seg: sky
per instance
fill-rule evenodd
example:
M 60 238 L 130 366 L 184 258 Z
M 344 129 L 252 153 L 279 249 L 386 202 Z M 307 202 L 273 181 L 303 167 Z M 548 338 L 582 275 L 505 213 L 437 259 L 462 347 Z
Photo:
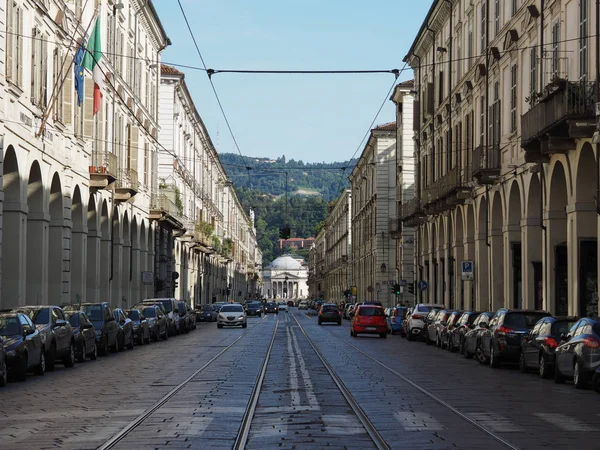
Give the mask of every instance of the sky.
M 381 70 L 402 69 L 403 61 L 432 3 L 428 0 L 181 0 L 204 61 L 209 69 L 290 70 Z M 282 157 L 309 162 L 338 162 L 360 156 L 364 146 L 361 142 L 394 81 L 394 74 L 284 74 L 214 74 L 212 79 L 242 155 L 246 157 Z M 238 153 L 205 71 L 180 67 L 197 108 L 219 153 Z M 172 44 L 162 54 L 162 63 L 203 67 L 176 0 L 153 0 L 158 15 Z M 393 102 L 387 100 L 374 125 L 395 121 Z M 414 78 L 408 66 L 396 82 Z

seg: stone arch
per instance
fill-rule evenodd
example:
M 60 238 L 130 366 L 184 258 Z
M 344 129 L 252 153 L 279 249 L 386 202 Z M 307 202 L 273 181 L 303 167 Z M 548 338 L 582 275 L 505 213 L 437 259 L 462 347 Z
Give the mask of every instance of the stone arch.
M 76 185 L 72 196 L 71 207 L 72 223 L 70 259 L 71 291 L 71 296 L 70 300 L 73 304 L 79 300 L 84 301 L 86 294 L 85 290 L 86 282 L 86 269 L 87 261 L 86 257 L 87 243 L 87 220 L 84 216 L 84 206 L 82 199 L 80 188 Z
M 2 188 L 4 195 L 2 206 L 2 246 L 1 250 L 2 262 L 1 271 L 2 269 L 0 308 L 8 308 L 18 306 L 25 297 L 25 285 L 26 261 L 24 249 L 25 245 L 27 213 L 22 204 L 23 195 L 22 190 L 23 185 L 16 154 L 13 146 L 8 146 L 4 155 L 3 165 Z
M 510 185 L 507 212 L 507 226 L 505 248 L 508 252 L 508 260 L 504 265 L 507 271 L 508 286 L 506 286 L 506 296 L 510 301 L 508 305 L 514 308 L 523 308 L 522 283 L 522 256 L 521 231 L 522 209 L 522 199 L 520 185 L 515 179 Z
M 48 297 L 51 304 L 59 305 L 67 301 L 66 297 L 63 301 L 63 285 L 68 289 L 69 283 L 69 279 L 64 279 L 63 267 L 64 251 L 68 252 L 69 250 L 65 245 L 65 241 L 70 241 L 70 234 L 65 221 L 65 212 L 64 197 L 61 180 L 59 175 L 56 171 L 52 178 L 50 187 L 49 204 L 50 221 L 49 238 L 48 277 Z
M 100 263 L 100 268 L 99 272 L 100 278 L 100 299 L 104 301 L 110 301 L 110 290 L 111 274 L 112 260 L 111 262 L 112 247 L 111 243 L 112 239 L 111 220 L 109 214 L 109 209 L 107 200 L 103 200 L 101 205 L 100 212 L 100 255 L 99 259 Z
M 100 272 L 100 248 L 102 240 L 102 235 L 99 227 L 98 214 L 98 210 L 94 194 L 90 194 L 88 199 L 87 212 L 87 242 L 86 265 L 86 301 L 94 302 L 99 300 Z
M 47 292 L 48 268 L 48 254 L 49 218 L 44 203 L 45 199 L 44 186 L 40 165 L 37 161 L 33 161 L 29 171 L 27 183 L 27 201 L 28 213 L 27 217 L 26 258 L 27 273 L 26 278 L 26 302 L 34 304 L 48 304 Z
M 554 283 L 548 283 L 546 292 L 550 293 L 547 297 L 551 311 L 556 315 L 569 315 L 569 262 L 567 240 L 567 223 L 566 208 L 568 201 L 568 185 L 564 165 L 558 161 L 553 167 L 549 177 L 549 192 L 547 205 L 548 211 L 548 216 L 546 223 L 548 237 L 547 248 L 547 259 L 545 279 L 549 281 L 554 279 Z
M 597 240 L 598 230 L 598 221 L 595 202 L 598 186 L 598 180 L 596 174 L 596 158 L 591 144 L 586 142 L 582 147 L 579 156 L 575 180 L 575 200 L 576 210 L 569 213 L 569 221 L 573 223 L 577 238 L 570 241 L 572 249 L 573 257 L 569 260 L 578 262 L 578 272 L 573 276 L 578 278 L 574 288 L 580 292 L 573 292 L 573 298 L 578 300 L 577 308 L 580 316 L 598 316 L 598 244 Z

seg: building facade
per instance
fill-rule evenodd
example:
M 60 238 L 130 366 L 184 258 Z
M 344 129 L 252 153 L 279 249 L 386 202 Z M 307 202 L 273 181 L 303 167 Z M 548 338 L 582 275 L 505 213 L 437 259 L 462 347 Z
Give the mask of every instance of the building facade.
M 358 301 L 374 300 L 379 301 L 385 306 L 391 306 L 397 303 L 396 295 L 392 293 L 392 285 L 398 281 L 398 274 L 396 269 L 397 251 L 394 233 L 390 233 L 390 218 L 397 218 L 396 187 L 397 168 L 396 153 L 396 137 L 397 131 L 396 122 L 380 125 L 373 129 L 360 157 L 349 178 L 352 192 L 351 199 L 351 233 L 352 239 L 351 270 L 353 283 L 356 287 Z
M 308 297 L 308 269 L 302 262 L 289 255 L 283 255 L 272 261 L 263 272 L 264 294 L 267 298 L 284 299 L 303 299 Z
M 186 250 L 184 256 L 174 239 L 184 236 L 187 224 L 176 214 L 171 215 L 170 204 L 160 202 L 158 152 L 169 150 L 159 140 L 158 98 L 161 76 L 160 54 L 170 42 L 150 1 L 132 0 L 84 3 L 80 0 L 65 3 L 57 0 L 39 1 L 34 8 L 27 0 L 11 0 L 0 5 L 0 145 L 2 149 L 2 189 L 0 213 L 1 249 L 0 308 L 29 304 L 60 304 L 84 301 L 108 301 L 114 306 L 127 307 L 146 297 L 176 294 L 189 302 L 197 298 L 198 278 L 205 267 Z M 98 30 L 95 34 L 101 53 L 95 58 L 102 96 L 95 108 L 93 75 L 86 69 L 80 102 L 74 68 L 74 58 L 81 42 L 86 46 L 96 25 Z M 239 248 L 258 256 L 251 238 L 238 232 L 245 244 Z M 215 216 L 225 216 L 221 197 L 215 204 Z M 239 231 L 250 222 L 239 213 L 240 222 L 231 221 Z M 213 180 L 196 174 L 211 189 Z M 232 269 L 231 280 L 242 279 Z
M 435 0 L 405 60 L 413 67 L 418 98 L 415 133 L 417 174 L 415 199 L 403 202 L 401 214 L 405 224 L 416 228 L 418 279 L 427 282 L 427 289 L 419 292 L 419 300 L 437 302 L 461 309 L 495 310 L 500 307 L 542 308 L 559 315 L 597 315 L 598 233 L 598 153 L 592 138 L 596 127 L 595 104 L 598 100 L 596 64 L 598 53 L 594 31 L 597 5 L 587 0 L 555 0 L 540 3 L 526 0 L 507 2 Z

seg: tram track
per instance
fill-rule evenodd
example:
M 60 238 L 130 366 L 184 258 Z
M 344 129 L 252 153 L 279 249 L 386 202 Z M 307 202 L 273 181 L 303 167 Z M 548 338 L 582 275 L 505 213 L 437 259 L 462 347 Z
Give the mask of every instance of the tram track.
M 329 330 L 323 329 L 334 337 L 376 364 L 412 387 L 458 417 L 476 428 L 506 448 L 513 450 L 520 450 L 520 448 L 510 442 L 471 418 L 467 415 L 427 389 L 412 380 L 378 359 L 374 357 L 355 345 L 347 341 L 340 336 Z M 306 314 L 302 314 L 309 320 L 312 318 Z M 300 324 L 297 318 L 294 318 L 300 326 Z

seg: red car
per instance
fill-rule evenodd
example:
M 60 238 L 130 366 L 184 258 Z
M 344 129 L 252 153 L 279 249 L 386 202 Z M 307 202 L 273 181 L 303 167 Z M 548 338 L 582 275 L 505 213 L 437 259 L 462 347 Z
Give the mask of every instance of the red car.
M 351 327 L 351 336 L 356 337 L 359 333 L 370 334 L 378 334 L 382 338 L 387 338 L 387 323 L 384 310 L 381 306 L 371 305 L 359 305 L 355 309 Z

